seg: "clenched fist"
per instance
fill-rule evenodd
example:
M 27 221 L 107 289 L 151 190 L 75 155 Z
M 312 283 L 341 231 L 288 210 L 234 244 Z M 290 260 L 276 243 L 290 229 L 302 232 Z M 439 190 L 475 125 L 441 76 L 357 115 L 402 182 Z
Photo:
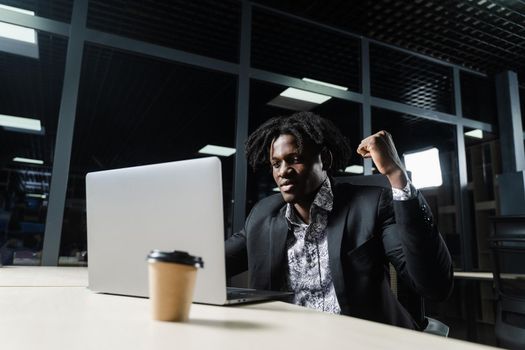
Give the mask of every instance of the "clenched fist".
M 371 158 L 380 173 L 387 176 L 390 182 L 392 187 L 399 188 L 403 188 L 406 186 L 408 179 L 405 169 L 397 153 L 394 143 L 390 134 L 383 130 L 375 134 L 363 139 L 357 149 L 357 153 L 361 155 L 364 158 Z

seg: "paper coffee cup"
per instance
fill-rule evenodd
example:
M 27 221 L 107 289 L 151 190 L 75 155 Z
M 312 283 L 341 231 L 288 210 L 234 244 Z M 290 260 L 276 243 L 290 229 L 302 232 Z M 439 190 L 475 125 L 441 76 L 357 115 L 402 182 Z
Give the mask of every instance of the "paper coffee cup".
M 149 297 L 151 301 L 153 319 L 163 321 L 186 322 L 189 317 L 189 313 L 192 301 L 197 271 L 198 267 L 203 267 L 203 262 L 201 258 L 189 255 L 187 252 L 178 251 L 168 252 L 164 252 L 157 250 L 152 250 L 148 256 L 149 270 Z

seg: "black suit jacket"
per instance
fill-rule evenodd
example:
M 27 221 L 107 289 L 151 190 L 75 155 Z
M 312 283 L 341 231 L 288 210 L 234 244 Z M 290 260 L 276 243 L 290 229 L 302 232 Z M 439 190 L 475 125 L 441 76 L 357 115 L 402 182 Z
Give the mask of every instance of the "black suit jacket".
M 428 299 L 439 300 L 447 298 L 452 288 L 452 265 L 449 253 L 434 223 L 432 215 L 423 197 L 419 192 L 417 198 L 406 201 L 392 201 L 392 190 L 380 187 L 339 184 L 332 186 L 334 194 L 333 209 L 328 218 L 327 233 L 329 256 L 329 264 L 337 297 L 343 314 L 413 329 L 417 329 L 418 325 L 390 290 L 388 261 L 392 263 L 401 278 L 418 294 Z M 287 268 L 286 239 L 289 230 L 285 214 L 286 205 L 280 193 L 261 200 L 255 205 L 245 223 L 244 229 L 230 237 L 226 242 L 226 263 L 229 277 L 249 269 L 250 287 L 258 289 L 280 290 L 284 288 Z

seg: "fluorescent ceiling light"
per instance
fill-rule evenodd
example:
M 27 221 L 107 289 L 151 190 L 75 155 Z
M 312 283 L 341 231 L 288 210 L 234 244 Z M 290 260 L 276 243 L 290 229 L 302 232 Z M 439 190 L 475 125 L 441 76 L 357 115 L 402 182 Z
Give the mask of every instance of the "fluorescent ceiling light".
M 0 51 L 2 51 L 17 55 L 20 55 L 36 59 L 40 58 L 39 57 L 38 37 L 35 29 L 25 27 L 4 22 L 0 22 Z M 35 12 L 5 5 L 0 5 L 0 9 L 2 9 L 22 13 L 26 15 L 34 16 Z
M 348 173 L 361 174 L 364 172 L 364 167 L 360 165 L 351 165 L 347 167 L 346 167 L 344 171 L 344 172 Z
M 467 136 L 474 138 L 482 139 L 483 137 L 483 131 L 479 129 L 475 129 L 464 133 L 466 137 Z
M 12 159 L 14 160 L 12 161 L 18 162 L 34 164 L 37 164 L 41 165 L 45 163 L 41 160 L 32 159 L 20 157 L 16 157 Z
M 33 29 L 3 22 L 0 22 L 0 36 L 10 39 L 26 42 L 32 44 L 36 44 L 37 37 L 36 36 L 36 31 Z M 0 4 L 0 8 L 4 9 L 34 16 L 35 12 L 31 11 L 9 6 Z
M 206 146 L 199 150 L 198 152 L 203 154 L 207 154 L 221 156 L 227 157 L 233 155 L 236 151 L 236 149 L 232 148 L 225 147 L 213 145 L 206 145 Z
M 41 131 L 42 129 L 40 120 L 28 118 L 20 117 L 5 115 L 0 114 L 0 126 L 11 128 L 28 130 L 37 131 Z
M 38 198 L 42 199 L 46 199 L 46 195 L 44 194 L 26 194 L 27 197 Z
M 276 187 L 271 190 L 275 192 L 280 192 L 280 188 L 278 187 Z
M 333 84 L 308 78 L 302 78 L 303 81 L 309 82 L 326 86 L 334 88 L 345 91 L 349 90 L 347 89 L 349 88 L 342 86 Z
M 404 158 L 406 169 L 412 173 L 412 183 L 416 188 L 435 187 L 442 185 L 442 176 L 439 158 L 439 152 L 437 148 L 431 148 L 423 151 L 404 154 Z
M 318 104 L 322 104 L 332 98 L 332 97 L 325 95 L 308 91 L 298 89 L 289 87 L 279 95 L 281 96 L 306 101 Z M 302 78 L 302 80 L 308 82 L 333 88 L 345 91 L 349 89 L 346 87 L 328 83 L 308 78 Z
M 294 88 L 288 88 L 280 94 L 280 96 L 307 101 L 307 102 L 311 102 L 317 104 L 322 104 L 332 98 L 329 96 L 307 91 Z
M 331 99 L 332 97 L 326 95 L 290 87 L 285 90 L 267 104 L 272 106 L 294 110 L 299 111 L 307 111 Z M 302 78 L 303 81 L 315 84 L 326 86 L 345 91 L 349 89 L 346 87 L 328 83 L 308 78 Z

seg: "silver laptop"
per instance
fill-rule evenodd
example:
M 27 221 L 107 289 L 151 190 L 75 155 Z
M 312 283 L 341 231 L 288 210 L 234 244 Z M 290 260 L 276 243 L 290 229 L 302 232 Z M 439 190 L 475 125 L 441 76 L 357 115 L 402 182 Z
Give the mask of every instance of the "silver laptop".
M 144 297 L 148 297 L 148 281 L 146 255 L 154 248 L 168 251 L 181 250 L 203 258 L 204 268 L 198 271 L 194 297 L 194 302 L 220 305 L 271 299 L 281 299 L 287 297 L 290 293 L 237 289 L 232 289 L 228 295 L 226 285 L 221 165 L 219 158 L 212 157 L 88 173 L 86 183 L 88 250 L 88 269 L 89 289 L 98 292 Z

